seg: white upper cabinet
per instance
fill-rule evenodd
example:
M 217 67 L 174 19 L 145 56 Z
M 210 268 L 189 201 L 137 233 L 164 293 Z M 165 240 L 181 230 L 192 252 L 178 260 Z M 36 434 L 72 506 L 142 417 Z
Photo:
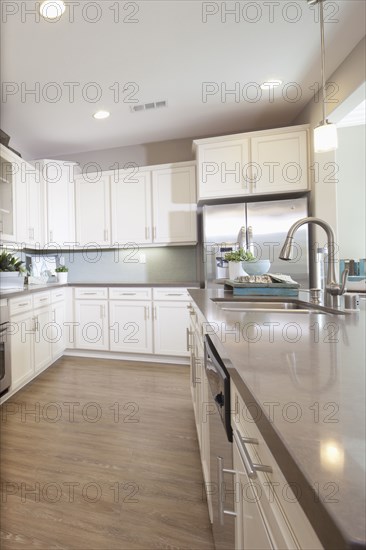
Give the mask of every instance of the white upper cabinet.
M 253 176 L 253 192 L 257 193 L 288 192 L 300 191 L 308 189 L 307 133 L 306 131 L 300 131 L 296 132 L 289 132 L 259 137 L 253 137 L 251 140 L 251 153 Z
M 118 177 L 111 175 L 111 195 L 112 245 L 117 246 L 122 244 L 133 243 L 142 245 L 178 243 L 197 243 L 196 213 L 195 166 L 191 162 L 147 169 L 128 170 L 119 172 Z
M 249 140 L 244 138 L 242 139 L 230 140 L 204 144 L 198 147 L 198 193 L 199 199 L 208 198 L 215 198 L 231 196 L 242 196 L 249 192 L 249 182 L 247 173 L 249 161 Z
M 197 242 L 196 213 L 195 172 L 195 166 L 190 165 L 160 169 L 155 169 L 152 174 L 153 182 L 153 242 L 157 244 L 170 243 L 176 243 Z
M 19 166 L 19 170 L 15 176 L 16 217 L 17 221 L 16 226 L 16 239 L 18 243 L 29 246 L 43 246 L 44 241 L 43 236 L 43 225 L 44 219 L 42 206 L 43 196 L 43 187 L 38 169 L 24 161 L 20 161 Z
M 46 213 L 45 242 L 49 245 L 54 245 L 61 248 L 66 247 L 75 241 L 75 204 L 74 181 L 74 170 L 75 164 L 67 162 L 50 160 L 37 161 L 41 175 L 45 183 L 45 207 Z
M 2 145 L 0 145 L 0 241 L 15 241 L 16 235 L 15 199 L 15 175 L 19 170 L 19 165 L 20 159 Z
M 106 246 L 111 246 L 110 215 L 110 176 L 106 175 L 94 179 L 90 173 L 89 175 L 76 177 L 75 184 L 75 192 L 76 200 L 75 204 L 76 216 L 76 241 L 81 246 L 89 245 Z
M 262 194 L 305 191 L 309 189 L 308 166 L 308 126 L 296 126 L 288 128 L 264 131 L 198 140 L 194 142 L 198 165 L 198 199 L 203 200 L 219 198 L 243 196 L 249 194 Z
M 111 195 L 112 245 L 132 243 L 147 244 L 152 243 L 152 220 L 151 197 L 151 171 L 134 170 L 119 171 L 117 179 L 116 175 L 111 176 Z

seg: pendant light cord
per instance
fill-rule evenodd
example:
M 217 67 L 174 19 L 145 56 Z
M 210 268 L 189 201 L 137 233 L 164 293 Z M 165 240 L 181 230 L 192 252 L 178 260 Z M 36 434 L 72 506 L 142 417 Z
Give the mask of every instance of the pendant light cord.
M 325 125 L 326 119 L 326 91 L 325 68 L 325 50 L 324 27 L 324 15 L 323 4 L 324 0 L 318 0 L 319 8 L 320 25 L 321 31 L 321 68 L 322 88 L 323 106 L 322 104 L 323 112 L 323 122 Z

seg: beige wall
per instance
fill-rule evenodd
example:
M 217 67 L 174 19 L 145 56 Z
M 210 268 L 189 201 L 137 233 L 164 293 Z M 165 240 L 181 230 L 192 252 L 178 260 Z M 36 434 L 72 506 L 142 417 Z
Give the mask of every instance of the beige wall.
M 337 185 L 337 176 L 332 177 L 332 164 L 337 166 L 337 160 L 335 152 L 331 153 L 314 155 L 311 164 L 315 163 L 315 170 L 312 170 L 312 175 L 318 174 L 312 184 L 312 197 L 311 202 L 313 214 L 327 221 L 331 224 L 335 231 L 337 240 L 338 229 L 337 224 L 337 195 L 336 191 Z M 337 102 L 327 106 L 327 110 L 330 114 L 340 107 L 341 104 L 352 94 L 366 82 L 366 38 L 365 36 L 331 76 L 327 81 L 334 82 L 338 85 L 339 89 L 336 95 Z M 322 119 L 322 110 L 321 103 L 316 103 L 313 99 L 299 115 L 293 120 L 293 124 L 302 124 L 306 123 L 310 124 L 312 128 L 316 127 Z M 316 237 L 322 246 L 325 242 L 324 232 L 317 230 Z
M 91 151 L 82 153 L 57 156 L 58 160 L 67 160 L 80 163 L 81 168 L 90 162 L 99 164 L 101 170 L 116 169 L 118 164 L 118 168 L 123 168 L 127 163 L 131 162 L 140 166 L 144 166 L 193 160 L 192 145 L 193 138 L 186 138 L 138 145 L 115 148 L 105 150 Z

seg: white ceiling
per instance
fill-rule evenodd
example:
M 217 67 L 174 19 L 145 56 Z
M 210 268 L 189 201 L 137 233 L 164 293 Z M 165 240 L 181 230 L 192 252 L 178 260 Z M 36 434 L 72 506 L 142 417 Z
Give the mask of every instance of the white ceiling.
M 229 14 L 226 23 L 221 20 L 222 12 L 208 17 L 206 24 L 202 20 L 203 2 L 197 0 L 120 2 L 120 22 L 113 22 L 115 0 L 98 1 L 101 19 L 94 23 L 89 22 L 97 13 L 92 1 L 82 0 L 74 7 L 74 21 L 70 20 L 70 6 L 59 21 L 51 23 L 24 13 L 24 4 L 29 9 L 34 8 L 35 1 L 18 2 L 19 13 L 9 16 L 2 28 L 1 56 L 3 84 L 14 83 L 14 95 L 9 95 L 3 104 L 1 126 L 12 138 L 11 145 L 35 158 L 47 157 L 192 136 L 197 137 L 278 126 L 289 124 L 313 96 L 312 84 L 320 80 L 320 50 L 319 25 L 315 20 L 315 13 L 304 0 L 293 2 L 237 2 L 242 9 L 251 4 L 262 10 L 261 18 L 255 23 L 246 22 L 242 14 L 238 22 Z M 336 22 L 326 24 L 327 76 L 331 74 L 365 35 L 365 2 L 358 0 L 339 0 L 325 2 L 326 16 Z M 266 91 L 259 102 L 249 102 L 247 97 L 238 103 L 231 94 L 223 102 L 219 93 L 202 102 L 202 86 L 204 82 L 214 82 L 219 87 L 231 89 L 238 83 L 242 91 L 249 82 L 259 83 L 272 78 L 281 79 L 284 84 L 276 90 L 275 101 L 269 101 Z M 117 103 L 110 88 L 117 81 L 121 90 L 126 83 L 135 82 L 138 90 L 135 96 L 139 103 L 167 100 L 168 108 L 147 112 L 132 113 L 122 90 Z M 34 88 L 36 83 L 51 96 L 57 88 L 47 87 L 49 82 L 56 82 L 61 99 L 53 104 L 40 95 L 38 103 L 31 95 L 21 98 L 21 90 Z M 295 81 L 301 87 L 302 99 L 292 103 L 282 98 L 283 86 Z M 96 82 L 103 96 L 96 104 L 86 100 L 80 90 L 90 82 Z M 100 108 L 109 110 L 112 117 L 103 121 L 95 121 L 91 115 Z M 66 82 L 77 82 L 74 102 L 70 101 Z M 139 10 L 133 17 L 137 23 L 123 22 L 136 4 Z M 210 2 L 220 10 L 224 2 Z M 255 13 L 249 10 L 246 19 L 254 19 Z M 291 23 L 287 20 L 299 15 L 299 21 Z M 234 6 L 235 2 L 225 2 L 228 7 Z M 273 21 L 268 4 L 272 5 Z M 83 16 L 82 8 L 89 5 Z

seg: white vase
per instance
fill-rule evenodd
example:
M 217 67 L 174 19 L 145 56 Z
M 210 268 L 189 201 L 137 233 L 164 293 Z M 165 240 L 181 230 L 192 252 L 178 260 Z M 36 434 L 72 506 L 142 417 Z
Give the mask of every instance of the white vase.
M 58 272 L 57 275 L 57 279 L 58 283 L 65 284 L 67 283 L 68 277 L 68 272 Z
M 230 280 L 234 280 L 238 277 L 242 276 L 243 274 L 243 270 L 241 262 L 235 262 L 229 261 L 229 278 Z

